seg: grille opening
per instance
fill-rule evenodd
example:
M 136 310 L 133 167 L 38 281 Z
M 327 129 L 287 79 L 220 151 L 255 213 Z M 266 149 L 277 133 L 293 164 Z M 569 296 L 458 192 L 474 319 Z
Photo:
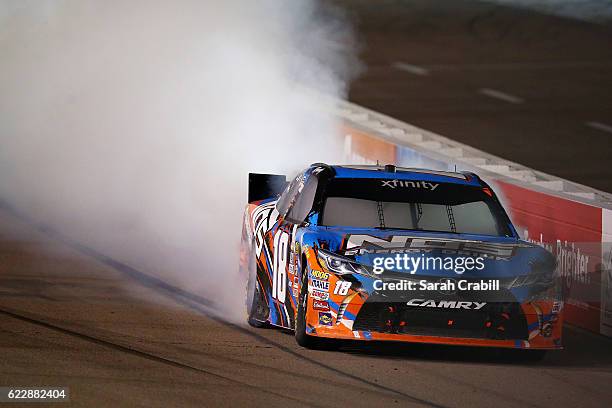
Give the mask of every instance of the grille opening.
M 479 310 L 456 309 L 431 307 L 409 306 L 402 302 L 391 303 L 381 302 L 366 302 L 361 309 L 356 318 L 352 330 L 399 334 L 425 335 L 445 337 L 509 340 L 528 340 L 528 334 L 527 321 L 518 303 L 511 302 L 497 303 L 489 303 Z

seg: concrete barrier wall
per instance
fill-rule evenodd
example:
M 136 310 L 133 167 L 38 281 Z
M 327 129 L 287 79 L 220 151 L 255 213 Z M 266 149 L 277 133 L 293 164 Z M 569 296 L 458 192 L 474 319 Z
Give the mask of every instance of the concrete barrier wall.
M 522 236 L 547 248 L 557 256 L 559 273 L 564 277 L 569 289 L 566 305 L 566 319 L 570 323 L 598 333 L 612 336 L 612 216 L 612 195 L 540 172 L 486 153 L 435 134 L 350 103 L 338 104 L 336 113 L 344 120 L 343 134 L 347 159 L 351 163 L 394 163 L 400 166 L 429 168 L 441 170 L 466 170 L 476 172 L 496 189 Z
M 603 265 L 602 272 L 601 303 L 601 317 L 600 328 L 602 334 L 612 337 L 612 210 L 605 208 L 602 211 L 602 261 Z

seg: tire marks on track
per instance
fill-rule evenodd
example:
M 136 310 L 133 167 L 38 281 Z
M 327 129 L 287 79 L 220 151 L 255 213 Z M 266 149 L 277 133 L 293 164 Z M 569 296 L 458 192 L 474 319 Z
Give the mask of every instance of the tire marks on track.
M 421 405 L 438 408 L 446 408 L 446 406 L 438 404 L 432 401 L 420 398 L 402 391 L 370 381 L 353 374 L 303 355 L 288 347 L 238 325 L 223 319 L 218 315 L 221 313 L 216 303 L 202 296 L 194 294 L 168 283 L 163 280 L 140 271 L 135 268 L 84 245 L 74 241 L 55 229 L 43 223 L 37 222 L 19 211 L 4 200 L 0 200 L 0 208 L 31 227 L 74 250 L 99 262 L 127 276 L 144 286 L 154 290 L 170 298 L 176 302 L 208 317 L 218 323 L 248 336 L 263 343 L 273 346 L 279 350 L 305 362 L 327 370 L 342 377 L 358 382 L 387 395 L 393 395 L 405 400 Z M 35 319 L 31 319 L 32 323 L 38 322 L 42 325 L 49 325 L 61 331 L 66 330 L 67 334 L 72 331 Z M 115 343 L 90 337 L 94 341 L 104 342 L 110 345 Z M 121 350 L 129 351 L 131 348 L 118 345 Z M 74 332 L 77 336 L 82 335 L 88 338 L 86 334 Z M 13 313 L 16 318 L 22 317 L 17 313 Z M 0 309 L 0 313 L 12 313 Z M 149 353 L 134 350 L 145 355 Z M 194 368 L 186 364 L 184 368 Z
M 210 376 L 239 385 L 244 386 L 257 391 L 273 395 L 280 398 L 314 407 L 324 406 L 307 401 L 272 391 L 263 387 L 260 387 L 222 375 L 213 372 L 190 364 L 184 363 L 172 358 L 162 356 L 138 349 L 131 346 L 124 345 L 87 334 L 54 324 L 37 317 L 31 316 L 27 316 L 22 312 L 13 311 L 2 307 L 0 310 L 0 314 L 34 325 L 38 326 L 111 349 L 136 356 L 144 359 L 178 368 L 189 370 L 193 372 Z

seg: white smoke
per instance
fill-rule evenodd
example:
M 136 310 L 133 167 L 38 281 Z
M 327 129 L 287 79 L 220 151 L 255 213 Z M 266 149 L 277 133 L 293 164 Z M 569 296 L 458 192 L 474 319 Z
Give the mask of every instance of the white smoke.
M 345 95 L 347 81 L 354 72 L 352 32 L 338 11 L 309 0 L 276 1 L 224 0 L 162 1 L 0 0 L 0 196 L 37 220 L 51 224 L 75 239 L 181 286 L 224 304 L 229 317 L 242 319 L 242 283 L 237 270 L 242 213 L 247 197 L 247 175 L 248 171 L 293 173 L 313 161 L 341 161 L 342 147 L 335 118 L 312 109 L 312 95 L 302 90 L 304 86 L 338 97 Z

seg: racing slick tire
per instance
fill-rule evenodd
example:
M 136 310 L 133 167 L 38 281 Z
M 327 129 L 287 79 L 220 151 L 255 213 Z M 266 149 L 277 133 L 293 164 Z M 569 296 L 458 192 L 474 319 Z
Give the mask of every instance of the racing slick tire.
M 258 328 L 268 327 L 268 323 L 264 320 L 262 318 L 267 315 L 267 309 L 263 301 L 263 295 L 257 279 L 255 253 L 252 249 L 249 254 L 247 271 L 248 275 L 247 286 L 246 291 L 247 295 L 246 299 L 247 313 L 248 316 L 247 321 L 250 326 Z
M 527 362 L 538 362 L 543 360 L 547 354 L 547 350 L 526 350 L 523 354 L 523 360 Z
M 262 310 L 266 307 L 262 305 L 261 298 L 261 294 L 258 283 L 256 281 L 251 289 L 247 289 L 251 295 L 248 297 L 253 299 L 250 302 L 250 306 L 248 309 L 248 317 L 247 321 L 250 326 L 257 328 L 262 328 L 268 326 L 267 322 L 259 320 L 257 316 L 261 315 Z
M 308 292 L 308 283 L 307 272 L 303 271 L 303 279 L 298 300 L 298 308 L 295 326 L 295 335 L 296 341 L 300 346 L 311 349 L 322 350 L 330 350 L 337 349 L 340 345 L 340 341 L 308 335 L 306 332 L 306 314 L 307 310 L 309 293 Z
M 543 360 L 547 354 L 548 350 L 542 349 L 510 349 L 504 351 L 506 352 L 505 357 L 510 361 L 525 363 L 534 363 L 539 362 Z

